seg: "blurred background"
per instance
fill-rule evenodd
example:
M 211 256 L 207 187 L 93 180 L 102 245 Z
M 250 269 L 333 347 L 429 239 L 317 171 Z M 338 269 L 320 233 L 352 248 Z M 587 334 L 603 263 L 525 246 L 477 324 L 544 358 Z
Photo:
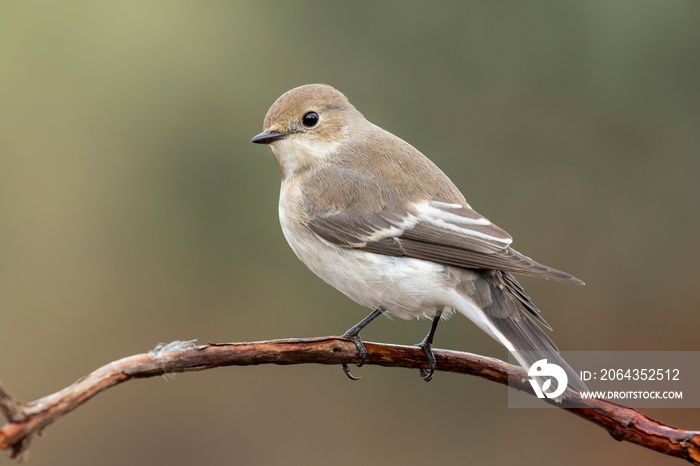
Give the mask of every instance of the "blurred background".
M 697 264 L 700 257 L 700 129 L 700 5 L 697 1 L 479 2 L 328 2 L 220 1 L 27 2 L 3 0 L 0 4 L 0 380 L 19 399 L 29 401 L 59 390 L 101 365 L 176 339 L 222 342 L 340 334 L 368 313 L 317 278 L 298 261 L 283 239 L 277 218 L 279 171 L 269 148 L 250 144 L 271 104 L 282 93 L 303 83 L 324 82 L 339 88 L 368 119 L 414 144 L 453 179 L 476 209 L 514 236 L 517 250 L 586 280 L 585 288 L 523 278 L 524 285 L 555 330 L 552 336 L 562 350 L 698 350 L 699 298 Z M 111 389 L 48 428 L 32 445 L 29 464 L 341 464 L 681 464 L 676 460 L 613 439 L 600 428 L 561 410 L 507 409 L 506 388 L 476 378 L 440 373 L 427 385 L 415 371 L 370 367 L 353 370 L 363 380 L 351 383 L 336 366 L 230 368 L 135 381 Z M 436 346 L 505 358 L 505 351 L 466 319 L 458 315 L 438 330 Z M 366 340 L 410 344 L 421 341 L 430 323 L 380 319 L 362 333 Z M 665 423 L 700 430 L 698 409 L 650 410 L 644 411 Z

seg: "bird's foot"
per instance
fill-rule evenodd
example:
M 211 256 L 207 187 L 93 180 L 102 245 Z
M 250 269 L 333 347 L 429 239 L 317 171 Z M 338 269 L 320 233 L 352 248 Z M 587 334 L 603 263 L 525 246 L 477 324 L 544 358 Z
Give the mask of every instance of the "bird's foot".
M 356 364 L 357 367 L 361 367 L 363 366 L 367 356 L 367 351 L 361 339 L 358 334 L 348 334 L 351 332 L 347 332 L 342 336 L 352 339 L 356 346 L 359 352 L 360 362 Z M 347 364 L 343 362 L 342 366 L 343 370 L 347 377 L 353 380 L 358 380 L 362 377 L 357 377 L 351 374 L 350 370 Z
M 367 351 L 359 335 L 361 330 L 377 317 L 383 313 L 383 309 L 376 309 L 361 321 L 352 327 L 344 333 L 343 337 L 353 340 L 358 350 L 360 359 L 360 363 L 356 364 L 357 367 L 361 367 L 365 362 L 367 355 Z M 361 377 L 356 377 L 351 374 L 347 364 L 343 363 L 342 365 L 344 373 L 352 380 L 357 380 Z
M 429 382 L 432 378 L 436 368 L 437 363 L 434 354 L 432 350 L 432 343 L 424 341 L 415 346 L 423 348 L 428 360 L 428 369 L 419 368 L 419 372 L 420 376 L 424 381 Z

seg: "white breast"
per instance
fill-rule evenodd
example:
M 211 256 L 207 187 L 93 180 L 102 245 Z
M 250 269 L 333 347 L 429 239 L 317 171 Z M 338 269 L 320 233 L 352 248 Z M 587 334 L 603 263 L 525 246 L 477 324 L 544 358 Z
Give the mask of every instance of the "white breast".
M 401 318 L 419 317 L 423 315 L 432 315 L 437 311 L 450 306 L 448 297 L 453 294 L 447 287 L 448 280 L 445 279 L 446 267 L 435 263 L 416 259 L 381 255 L 354 249 L 342 248 L 332 245 L 318 237 L 302 223 L 303 206 L 298 202 L 302 199 L 299 185 L 292 182 L 283 182 L 281 191 L 279 208 L 280 222 L 285 237 L 298 258 L 312 271 L 323 280 L 363 306 L 382 309 Z

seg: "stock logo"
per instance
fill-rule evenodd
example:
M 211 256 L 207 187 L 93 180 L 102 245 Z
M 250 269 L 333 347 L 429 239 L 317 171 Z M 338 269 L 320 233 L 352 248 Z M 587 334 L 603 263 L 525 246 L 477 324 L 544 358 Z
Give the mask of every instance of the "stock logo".
M 541 359 L 533 364 L 528 371 L 529 381 L 538 398 L 556 398 L 562 395 L 567 388 L 568 378 L 566 372 L 558 364 L 548 363 L 546 359 Z M 553 378 L 557 381 L 556 389 L 550 392 Z M 546 378 L 540 387 L 536 379 L 537 377 Z

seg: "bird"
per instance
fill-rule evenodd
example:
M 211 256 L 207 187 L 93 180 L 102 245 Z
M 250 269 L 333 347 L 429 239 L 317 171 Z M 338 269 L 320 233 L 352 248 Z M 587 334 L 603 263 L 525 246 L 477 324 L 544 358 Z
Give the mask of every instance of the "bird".
M 286 91 L 270 107 L 264 119 L 262 132 L 251 139 L 251 143 L 270 145 L 281 172 L 279 219 L 284 236 L 297 257 L 316 275 L 357 303 L 374 311 L 342 335 L 353 340 L 359 353 L 361 366 L 368 355 L 359 335 L 362 329 L 381 314 L 389 314 L 404 319 L 425 317 L 433 320 L 429 332 L 419 345 L 426 354 L 427 368 L 420 369 L 420 376 L 427 381 L 432 379 L 437 363 L 432 349 L 438 322 L 456 312 L 462 314 L 509 350 L 523 368 L 528 369 L 543 358 L 561 366 L 568 375 L 568 387 L 580 391 L 588 390 L 577 374 L 559 354 L 558 349 L 541 327 L 551 328 L 513 274 L 521 274 L 575 284 L 584 283 L 567 273 L 541 264 L 511 248 L 512 236 L 472 209 L 456 186 L 443 171 L 412 145 L 367 120 L 340 91 L 327 84 L 308 84 Z M 350 378 L 355 379 L 345 363 L 342 368 Z

